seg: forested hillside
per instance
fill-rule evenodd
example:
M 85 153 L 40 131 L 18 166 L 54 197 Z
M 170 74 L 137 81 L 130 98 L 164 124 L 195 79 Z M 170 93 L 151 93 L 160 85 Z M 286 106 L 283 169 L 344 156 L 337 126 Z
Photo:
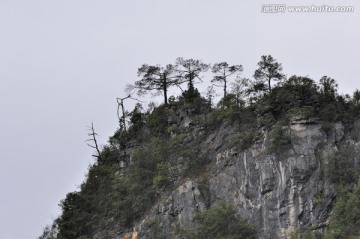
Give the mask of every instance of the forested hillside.
M 118 99 L 119 127 L 104 147 L 98 146 L 96 139 L 96 128 L 90 127 L 88 144 L 95 149 L 96 162 L 89 169 L 78 191 L 68 193 L 60 203 L 62 213 L 51 225 L 46 227 L 39 239 L 127 238 L 136 232 L 139 238 L 217 238 L 360 238 L 360 153 L 360 91 L 354 89 L 353 95 L 339 95 L 337 81 L 327 75 L 315 81 L 307 76 L 286 76 L 280 64 L 271 56 L 262 56 L 252 79 L 242 78 L 243 65 L 231 65 L 225 62 L 210 64 L 198 60 L 178 58 L 175 63 L 164 66 L 143 64 L 138 71 L 139 80 L 128 86 L 127 92 L 130 96 Z M 123 101 L 149 93 L 163 94 L 163 102 L 160 106 L 138 104 L 129 113 L 124 107 Z M 205 77 L 210 76 L 210 83 L 206 95 L 201 95 L 196 86 L 205 84 Z M 181 94 L 177 96 L 168 96 L 169 88 L 181 88 Z M 221 99 L 217 101 L 214 95 L 214 88 L 222 89 Z

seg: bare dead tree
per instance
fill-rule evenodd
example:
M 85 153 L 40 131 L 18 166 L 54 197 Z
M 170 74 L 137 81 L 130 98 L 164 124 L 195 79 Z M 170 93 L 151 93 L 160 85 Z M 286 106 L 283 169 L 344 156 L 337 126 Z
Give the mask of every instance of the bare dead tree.
M 123 103 L 125 99 L 131 98 L 131 97 L 130 93 L 127 97 L 122 98 L 118 98 L 116 99 L 118 104 L 117 113 L 118 118 L 120 123 L 120 127 L 124 130 L 125 133 L 126 131 L 126 119 L 125 119 L 126 117 L 125 112 L 124 105 Z M 122 115 L 120 118 L 120 106 L 122 111 Z
M 93 145 L 92 145 L 88 143 L 86 144 L 90 147 L 96 149 L 97 153 L 97 155 L 91 155 L 96 158 L 97 158 L 98 162 L 103 162 L 103 157 L 102 159 L 101 154 L 96 138 L 96 136 L 98 136 L 97 132 L 96 134 L 95 132 L 93 123 L 92 122 L 91 126 L 92 127 L 88 126 L 88 130 L 91 132 L 87 135 L 92 137 L 84 142 L 87 142 L 91 141 L 95 144 Z
M 125 133 L 127 131 L 126 126 L 126 112 L 124 106 L 124 100 L 129 99 L 131 99 L 139 102 L 144 103 L 144 101 L 141 101 L 135 98 L 131 97 L 130 93 L 129 95 L 123 98 L 116 98 L 118 106 L 117 111 L 117 116 L 119 120 L 120 126 L 120 128 L 124 130 Z M 122 114 L 121 118 L 120 116 L 120 109 L 121 107 Z

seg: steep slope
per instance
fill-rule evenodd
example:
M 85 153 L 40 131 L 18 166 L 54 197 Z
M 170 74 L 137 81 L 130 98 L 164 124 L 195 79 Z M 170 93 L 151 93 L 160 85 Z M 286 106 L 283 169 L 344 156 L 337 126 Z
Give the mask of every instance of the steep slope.
M 211 163 L 205 175 L 200 178 L 188 178 L 174 190 L 163 195 L 153 208 L 135 224 L 143 238 L 153 238 L 154 233 L 165 238 L 181 238 L 176 235 L 180 228 L 187 228 L 192 226 L 192 219 L 197 212 L 203 211 L 221 199 L 225 199 L 236 206 L 240 215 L 249 221 L 254 227 L 258 234 L 258 238 L 290 238 L 290 235 L 298 231 L 302 232 L 324 228 L 328 223 L 329 218 L 336 196 L 335 188 L 326 177 L 324 171 L 328 160 L 333 155 L 351 150 L 351 164 L 359 168 L 360 163 L 358 153 L 360 149 L 358 138 L 360 120 L 356 122 L 351 132 L 345 134 L 344 127 L 341 123 L 333 124 L 330 132 L 325 133 L 320 122 L 314 120 L 296 119 L 286 126 L 279 126 L 289 140 L 288 144 L 279 146 L 274 153 L 270 153 L 271 133 L 265 131 L 260 139 L 250 148 L 244 151 L 239 150 L 236 135 L 240 133 L 234 125 L 226 123 L 209 135 L 202 145 L 205 154 L 209 156 Z
M 248 231 L 238 238 L 255 238 L 263 239 L 280 238 L 312 238 L 337 239 L 360 235 L 360 211 L 358 207 L 360 200 L 359 174 L 360 170 L 360 133 L 359 104 L 341 96 L 329 96 L 322 92 L 308 78 L 295 78 L 274 89 L 270 94 L 258 95 L 254 102 L 249 99 L 248 105 L 241 105 L 234 97 L 222 100 L 218 108 L 212 108 L 208 101 L 197 95 L 186 96 L 170 101 L 168 106 L 164 105 L 143 113 L 138 105 L 130 114 L 130 127 L 126 130 L 122 127 L 109 139 L 109 143 L 101 152 L 101 160 L 90 167 L 86 179 L 78 192 L 69 193 L 61 203 L 62 214 L 40 239 L 128 238 L 134 229 L 141 239 L 165 238 L 169 239 L 192 238 L 202 238 L 200 229 L 217 231 L 226 238 L 234 238 L 239 229 L 234 230 L 221 223 L 215 229 L 205 223 L 208 218 L 226 221 L 228 216 L 236 220 L 235 226 Z M 223 214 L 219 205 L 223 205 Z

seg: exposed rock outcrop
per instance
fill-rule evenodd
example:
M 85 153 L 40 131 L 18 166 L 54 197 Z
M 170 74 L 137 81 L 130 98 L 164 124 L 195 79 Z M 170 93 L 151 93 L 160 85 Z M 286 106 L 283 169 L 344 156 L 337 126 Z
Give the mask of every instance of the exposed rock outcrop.
M 282 131 L 289 140 L 288 144 L 279 146 L 274 152 L 270 153 L 269 146 L 272 140 L 268 132 L 264 132 L 260 138 L 248 149 L 244 151 L 239 149 L 236 135 L 240 134 L 232 124 L 223 124 L 216 132 L 212 132 L 203 143 L 204 154 L 211 158 L 212 163 L 208 166 L 206 182 L 209 193 L 202 192 L 198 178 L 190 178 L 178 184 L 175 190 L 163 194 L 154 207 L 137 222 L 141 238 L 166 238 L 170 239 L 181 238 L 179 235 L 182 229 L 191 228 L 193 224 L 192 219 L 197 212 L 203 211 L 223 198 L 235 205 L 240 215 L 251 223 L 261 239 L 282 238 L 288 238 L 293 230 L 319 230 L 327 224 L 336 196 L 335 188 L 323 176 L 323 166 L 326 162 L 327 157 L 349 146 L 354 147 L 358 150 L 360 146 L 360 121 L 355 122 L 351 130 L 346 131 L 341 123 L 332 124 L 332 131 L 325 133 L 322 129 L 321 123 L 314 119 L 312 120 L 295 120 L 284 126 L 280 126 Z M 194 127 L 188 132 L 200 132 L 200 125 L 194 124 L 187 117 L 183 117 L 183 122 L 176 122 L 187 128 Z M 355 164 L 360 165 L 357 158 Z

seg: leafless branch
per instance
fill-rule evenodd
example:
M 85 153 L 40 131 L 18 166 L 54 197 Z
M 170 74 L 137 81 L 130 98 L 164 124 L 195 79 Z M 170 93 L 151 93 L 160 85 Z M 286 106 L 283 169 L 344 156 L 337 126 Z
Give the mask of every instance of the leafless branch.
M 97 158 L 99 162 L 103 162 L 103 157 L 102 159 L 101 154 L 96 138 L 96 136 L 99 134 L 95 133 L 93 122 L 91 125 L 91 127 L 89 126 L 88 128 L 90 132 L 88 135 L 92 137 L 92 138 L 89 139 L 84 142 L 93 141 L 94 145 L 89 144 L 87 143 L 88 146 L 92 148 L 96 149 L 97 153 L 97 155 L 91 155 L 96 158 Z

